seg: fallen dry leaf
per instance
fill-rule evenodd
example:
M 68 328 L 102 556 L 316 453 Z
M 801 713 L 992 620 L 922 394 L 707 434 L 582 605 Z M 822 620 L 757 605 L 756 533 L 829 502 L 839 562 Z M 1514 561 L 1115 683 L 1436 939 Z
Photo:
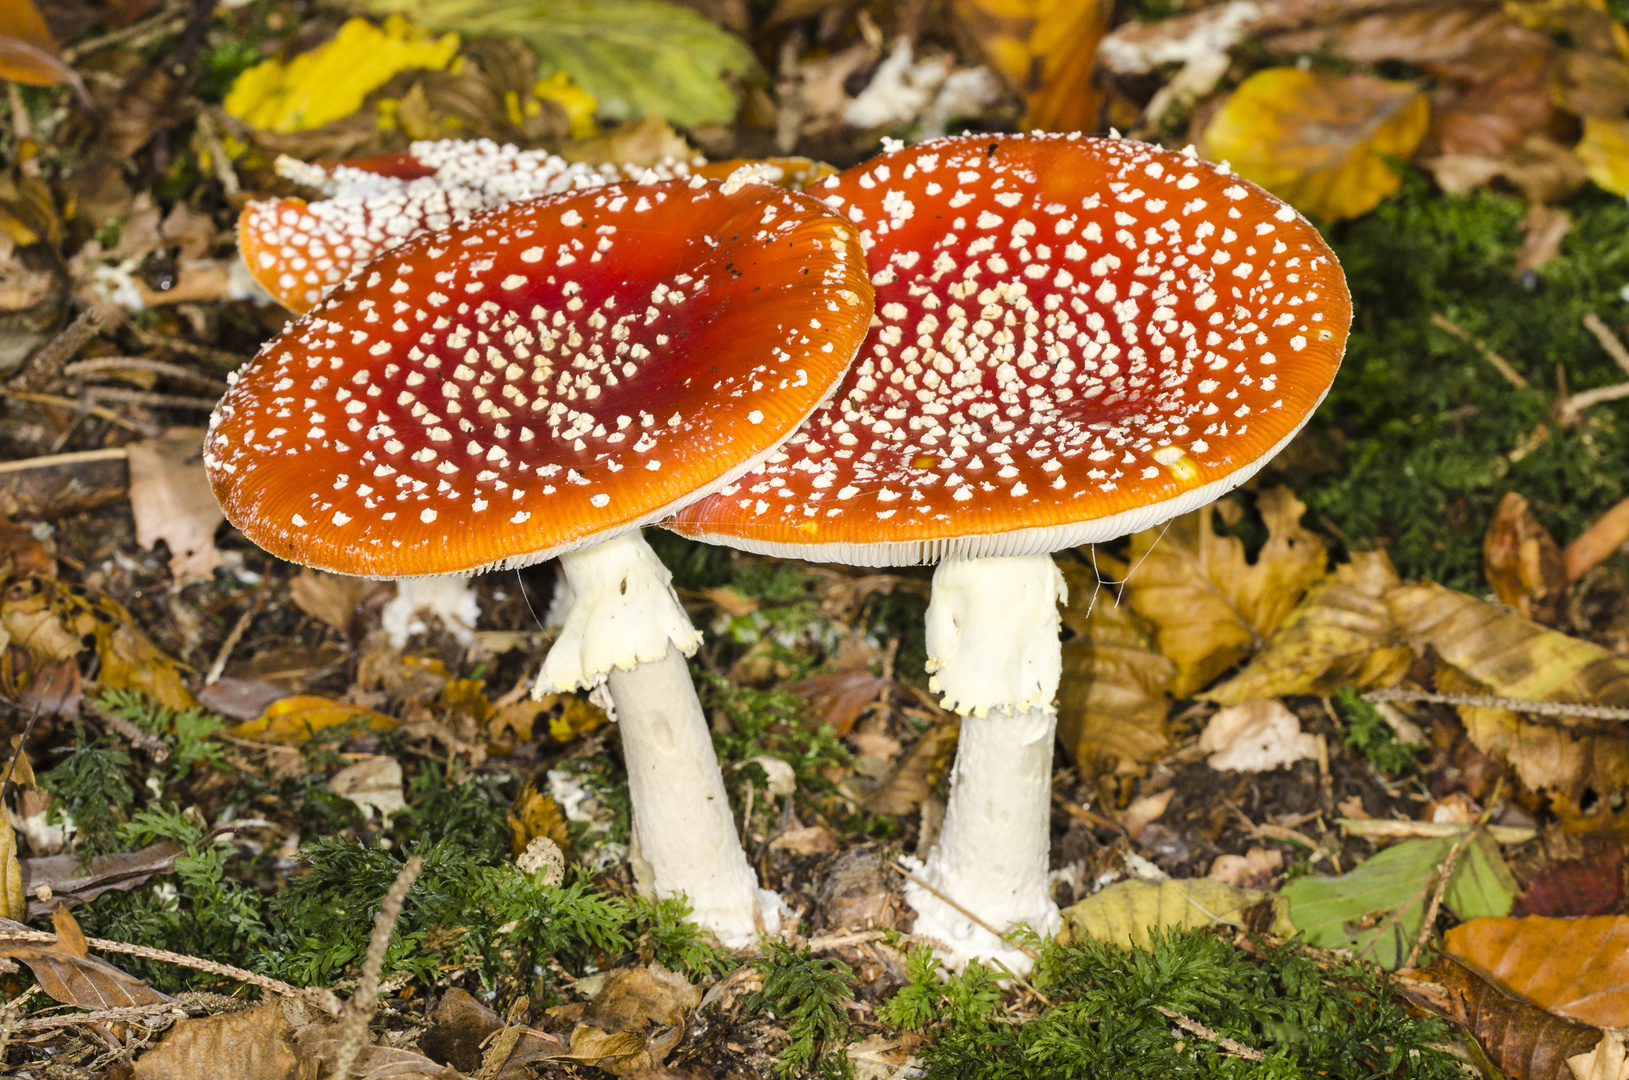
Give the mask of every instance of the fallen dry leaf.
M 194 1080 L 199 1077 L 214 1076 L 232 1080 L 293 1080 L 298 1075 L 300 1062 L 289 1042 L 292 1030 L 281 999 L 272 999 L 255 1007 L 221 1015 L 178 1020 L 157 1047 L 138 1056 L 132 1066 L 136 1080 Z M 229 1062 L 230 1074 L 223 1073 Z
M 1398 988 L 1405 998 L 1415 1005 L 1460 1025 L 1477 1040 L 1491 1063 L 1505 1075 L 1520 1080 L 1574 1080 L 1566 1061 L 1596 1045 L 1599 1035 L 1595 1028 L 1566 1021 L 1504 992 L 1450 956 L 1440 956 L 1428 967 L 1398 978 Z
M 89 95 L 83 82 L 73 69 L 59 57 L 57 43 L 32 0 L 4 0 L 0 5 L 0 78 L 28 85 L 39 86 L 66 84 L 72 86 L 82 102 L 89 102 Z
M 1584 121 L 1584 137 L 1573 150 L 1583 163 L 1588 178 L 1607 191 L 1620 196 L 1629 194 L 1629 121 L 1621 118 L 1604 118 L 1586 117 Z
M 1424 159 L 1420 162 L 1444 190 L 1452 194 L 1462 195 L 1502 177 L 1531 202 L 1554 203 L 1565 199 L 1582 187 L 1587 179 L 1583 162 L 1570 150 L 1543 134 L 1535 132 L 1527 135 L 1501 155 L 1447 154 Z
M 1097 130 L 1102 98 L 1093 81 L 1094 55 L 1111 19 L 1113 4 L 1099 0 L 958 0 L 953 10 L 971 38 L 978 42 L 989 62 L 1024 94 L 1027 110 L 1019 128 L 1066 132 Z
M 84 864 L 77 854 L 59 854 L 21 860 L 23 894 L 31 898 L 42 888 L 49 891 L 50 900 L 31 899 L 29 904 L 30 917 L 51 913 L 55 908 L 86 902 L 108 891 L 125 891 L 147 882 L 152 876 L 173 871 L 176 858 L 186 850 L 172 841 L 162 841 L 133 852 L 123 852 L 98 856 Z
M 1384 601 L 1384 595 L 1400 583 L 1385 552 L 1356 552 L 1329 577 L 1313 586 L 1276 632 L 1238 675 L 1200 695 L 1225 706 L 1254 699 L 1297 694 L 1330 695 L 1345 685 L 1361 689 L 1396 685 L 1414 658 Z
M 1590 1051 L 1567 1059 L 1567 1064 L 1576 1080 L 1629 1080 L 1629 1048 L 1626 1048 L 1619 1033 L 1611 1031 L 1602 1032 L 1600 1042 Z
M 1280 625 L 1305 591 L 1325 576 L 1326 550 L 1322 538 L 1299 525 L 1305 506 L 1287 488 L 1275 487 L 1258 493 L 1258 506 L 1269 537 L 1252 564 L 1239 538 L 1216 532 L 1212 515 L 1236 522 L 1243 513 L 1236 500 L 1225 500 L 1174 520 L 1168 527 L 1134 534 L 1127 558 L 1131 568 L 1126 587 L 1132 608 L 1155 626 L 1158 651 L 1176 664 L 1177 673 L 1171 691 L 1175 698 L 1188 697 L 1264 643 Z
M 1361 74 L 1339 75 L 1327 71 L 1282 67 L 1260 70 L 1244 81 L 1206 126 L 1203 137 L 1205 157 L 1228 160 L 1237 171 L 1307 213 L 1333 221 L 1364 215 L 1401 186 L 1401 180 L 1381 155 L 1408 160 L 1429 129 L 1429 102 L 1413 84 L 1383 80 Z
M 453 1067 L 462 1073 L 473 1074 L 480 1069 L 482 1062 L 482 1048 L 490 1036 L 504 1026 L 502 1018 L 494 1011 L 460 988 L 454 987 L 445 992 L 430 1018 L 431 1023 L 420 1044 L 425 1053 L 433 1060 Z
M 644 968 L 617 968 L 586 1008 L 571 1035 L 569 1059 L 592 1064 L 616 1076 L 630 1076 L 658 1067 L 682 1038 L 690 1016 L 701 1002 L 701 992 L 683 977 L 654 963 Z
M 1565 211 L 1539 203 L 1532 203 L 1518 224 L 1525 237 L 1512 266 L 1512 276 L 1518 279 L 1550 262 L 1561 254 L 1562 242 L 1572 228 L 1572 219 Z
M 131 444 L 127 449 L 130 476 L 129 497 L 136 524 L 136 541 L 148 551 L 163 540 L 170 550 L 170 572 L 177 583 L 210 578 L 222 561 L 214 543 L 214 533 L 225 517 L 207 481 L 202 458 L 204 431 L 192 428 L 172 428 L 161 437 Z
M 371 820 L 376 809 L 383 818 L 407 808 L 403 786 L 403 772 L 400 763 L 390 755 L 373 755 L 341 769 L 329 778 L 329 785 L 336 794 L 352 802 L 361 810 L 365 819 Z
M 1275 699 L 1261 699 L 1223 708 L 1211 718 L 1198 742 L 1198 748 L 1208 753 L 1207 765 L 1219 771 L 1261 772 L 1288 766 L 1299 760 L 1319 758 L 1320 745 L 1317 736 L 1301 732 L 1299 718 Z
M 1629 917 L 1611 916 L 1564 919 L 1530 916 L 1523 918 L 1479 918 L 1449 930 L 1444 937 L 1444 951 L 1511 992 L 1561 1017 L 1600 1027 L 1620 1028 L 1629 1025 Z
M 23 875 L 17 851 L 17 840 L 16 833 L 8 819 L 0 825 L 0 918 L 21 922 L 27 918 L 27 902 L 23 887 Z
M 1623 850 L 1615 845 L 1604 848 L 1591 859 L 1565 861 L 1551 865 L 1534 878 L 1512 907 L 1511 916 L 1582 917 L 1612 915 L 1622 911 L 1627 899 L 1623 874 Z
M 937 781 L 949 764 L 954 753 L 959 733 L 959 718 L 947 714 L 920 736 L 907 753 L 894 774 L 864 800 L 863 806 L 871 812 L 902 815 L 914 812 L 932 793 Z
M 1112 589 L 1100 588 L 1096 573 L 1074 562 L 1059 562 L 1070 596 L 1061 617 L 1067 635 L 1062 647 L 1063 676 L 1059 688 L 1058 735 L 1084 777 L 1114 773 L 1131 774 L 1160 757 L 1170 746 L 1165 727 L 1169 709 L 1167 694 L 1175 673 L 1174 665 L 1153 649 L 1153 628 L 1128 605 L 1118 603 Z M 1098 556 L 1101 572 L 1124 577 L 1124 564 Z
M 11 920 L 0 921 L 0 955 L 18 960 L 30 968 L 43 991 L 59 1002 L 91 1010 L 147 1005 L 175 1000 L 99 958 L 88 955 L 85 939 L 72 915 L 61 909 L 52 914 L 58 937 L 55 942 L 3 941 L 7 932 L 27 931 L 29 927 Z
M 306 741 L 320 730 L 354 721 L 364 721 L 368 730 L 390 730 L 398 726 L 399 720 L 362 706 L 352 705 L 313 695 L 293 695 L 274 702 L 258 719 L 237 725 L 227 730 L 227 734 L 240 738 L 269 742 L 296 743 Z
M 1483 572 L 1503 602 L 1514 608 L 1523 616 L 1550 625 L 1557 623 L 1564 611 L 1567 584 L 1560 548 L 1533 514 L 1526 499 L 1516 492 L 1507 492 L 1497 506 L 1484 537 L 1483 550 Z M 1565 218 L 1561 211 L 1548 211 Z
M 565 817 L 559 805 L 551 796 L 540 793 L 530 782 L 523 786 L 507 814 L 512 834 L 512 856 L 519 857 L 535 838 L 543 837 L 552 840 L 562 853 L 569 851 L 570 843 Z
M 837 838 L 830 830 L 818 825 L 789 829 L 770 840 L 769 849 L 785 851 L 792 855 L 803 856 L 836 852 L 841 848 Z
M 871 704 L 888 685 L 888 681 L 865 670 L 821 673 L 787 686 L 790 691 L 807 699 L 823 722 L 830 724 L 838 738 L 846 736 L 867 706 Z
M 374 1044 L 362 1047 L 351 1067 L 350 1076 L 353 1080 L 464 1080 L 461 1076 L 449 1066 L 438 1064 L 417 1050 Z M 299 1028 L 293 1032 L 292 1040 L 302 1060 L 299 1077 L 328 1075 L 335 1062 L 340 1039 L 339 1025 L 327 1022 L 316 1022 Z
M 1134 879 L 1118 882 L 1064 910 L 1059 943 L 1092 938 L 1127 948 L 1150 948 L 1150 931 L 1200 928 L 1220 922 L 1239 922 L 1243 911 L 1268 898 L 1270 894 L 1248 889 L 1238 889 L 1219 881 L 1200 878 L 1153 882 Z M 1287 906 L 1281 898 L 1271 897 L 1273 916 L 1272 933 L 1289 938 L 1296 933 L 1287 916 Z
M 1629 706 L 1629 659 L 1616 656 L 1601 647 L 1546 628 L 1493 605 L 1433 583 L 1404 585 L 1388 594 L 1387 603 L 1396 620 L 1419 654 L 1429 645 L 1446 661 L 1496 694 L 1522 700 Z
M 396 588 L 390 583 L 332 574 L 306 567 L 288 583 L 290 599 L 303 611 L 337 630 L 351 641 L 357 632 L 360 609 L 366 604 L 381 599 Z

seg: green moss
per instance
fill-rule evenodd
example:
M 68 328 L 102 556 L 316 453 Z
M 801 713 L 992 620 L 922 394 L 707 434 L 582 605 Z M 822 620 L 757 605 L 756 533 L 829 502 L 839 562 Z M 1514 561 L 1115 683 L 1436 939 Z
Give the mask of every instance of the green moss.
M 815 958 L 809 948 L 797 951 L 778 941 L 770 941 L 770 955 L 752 963 L 763 975 L 763 988 L 743 1000 L 743 1012 L 748 1015 L 766 1015 L 780 1023 L 791 1042 L 778 1056 L 773 1075 L 782 1080 L 808 1075 L 807 1070 L 819 1063 L 819 1076 L 843 1076 L 849 1073 L 847 1057 L 839 1050 L 850 1027 L 844 1003 L 855 990 L 852 969 L 838 960 Z
M 927 1029 L 931 1040 L 922 1051 L 927 1078 L 988 1078 L 1115 1077 L 1119 1080 L 1213 1077 L 1289 1078 L 1298 1076 L 1447 1078 L 1459 1075 L 1453 1058 L 1432 1047 L 1451 1038 L 1440 1022 L 1411 1018 L 1394 1000 L 1378 972 L 1342 960 L 1323 968 L 1293 946 L 1265 949 L 1257 960 L 1210 931 L 1156 937 L 1151 949 L 1128 951 L 1094 941 L 1044 946 L 1031 983 L 1052 1005 L 1022 1025 L 1010 1025 L 992 1004 L 986 973 L 959 976 L 941 986 L 938 966 L 919 956 L 910 964 L 911 983 L 879 1015 L 888 1023 Z M 1223 1053 L 1217 1044 L 1179 1030 L 1159 1008 L 1174 1011 L 1264 1054 L 1261 1063 Z
M 1419 768 L 1419 757 L 1424 747 L 1411 746 L 1398 742 L 1394 731 L 1373 705 L 1366 701 L 1352 687 L 1342 687 L 1335 696 L 1335 702 L 1346 725 L 1340 735 L 1343 745 L 1369 762 L 1377 771 L 1388 774 L 1412 773 Z
M 1629 491 L 1629 429 L 1623 402 L 1596 406 L 1583 426 L 1562 432 L 1548 415 L 1560 367 L 1572 392 L 1621 380 L 1624 376 L 1582 324 L 1584 313 L 1595 311 L 1610 325 L 1622 325 L 1629 314 L 1617 292 L 1629 279 L 1629 205 L 1591 189 L 1566 206 L 1575 223 L 1560 256 L 1521 281 L 1511 277 L 1525 205 L 1517 198 L 1484 190 L 1462 198 L 1436 192 L 1412 173 L 1401 193 L 1364 218 L 1334 227 L 1330 235 L 1353 290 L 1355 321 L 1342 370 L 1304 441 L 1276 465 L 1274 479 L 1290 481 L 1321 523 L 1335 526 L 1354 548 L 1386 547 L 1401 573 L 1467 589 L 1479 581 L 1481 535 L 1502 494 L 1517 489 L 1531 501 L 1539 518 L 1564 542 Z M 1500 376 L 1474 345 L 1433 324 L 1433 315 L 1445 317 L 1509 361 L 1531 384 L 1520 390 Z M 1550 434 L 1541 443 L 1531 437 L 1542 422 Z

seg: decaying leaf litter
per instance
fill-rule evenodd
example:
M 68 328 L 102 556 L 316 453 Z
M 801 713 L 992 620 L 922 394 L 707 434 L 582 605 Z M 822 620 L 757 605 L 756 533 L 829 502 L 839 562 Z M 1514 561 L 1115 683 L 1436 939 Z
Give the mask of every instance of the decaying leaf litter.
M 1435 6 L 1096 4 L 381 3 L 349 9 L 280 2 L 27 4 L 0 5 L 0 72 L 10 81 L 0 208 L 0 365 L 5 377 L 0 684 L 10 736 L 3 884 L 6 1065 L 26 1075 L 194 1075 L 233 1060 L 243 1075 L 1045 1075 L 1194 1070 L 1618 1077 L 1625 1069 L 1621 942 L 1629 629 L 1624 410 L 1629 330 L 1629 41 L 1621 9 L 1588 3 Z M 912 933 L 901 856 L 927 852 L 940 825 L 959 723 L 926 689 L 923 570 L 872 572 L 733 554 L 652 531 L 705 643 L 693 666 L 750 862 L 793 913 L 783 940 L 731 954 L 685 923 L 682 905 L 641 897 L 618 743 L 600 705 L 581 694 L 529 695 L 555 627 L 553 565 L 476 579 L 477 605 L 442 617 L 410 609 L 399 586 L 331 576 L 274 561 L 226 526 L 202 482 L 201 426 L 230 373 L 288 318 L 255 293 L 235 255 L 231 226 L 248 199 L 312 193 L 280 174 L 275 162 L 395 153 L 414 139 L 490 137 L 589 163 L 800 156 L 846 168 L 895 139 L 971 130 L 1110 128 L 1231 163 L 1320 222 L 1348 272 L 1357 318 L 1342 374 L 1311 426 L 1248 491 L 1123 542 L 1060 554 L 1068 603 L 1049 877 L 1066 924 L 1026 978 L 976 964 L 952 975 Z

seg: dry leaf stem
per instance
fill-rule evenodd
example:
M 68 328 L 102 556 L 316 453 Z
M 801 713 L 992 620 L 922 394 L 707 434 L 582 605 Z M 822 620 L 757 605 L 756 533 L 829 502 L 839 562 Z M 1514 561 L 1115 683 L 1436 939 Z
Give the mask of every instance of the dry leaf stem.
M 206 676 L 204 686 L 210 686 L 219 681 L 233 652 L 252 623 L 264 607 L 272 577 L 270 560 L 264 569 L 251 606 L 241 615 L 230 630 Z
M 255 985 L 280 995 L 303 998 L 332 1015 L 340 1013 L 340 1004 L 329 989 L 318 987 L 301 988 L 276 979 L 233 966 L 170 951 L 96 938 L 87 938 L 86 945 L 99 951 L 126 954 L 220 975 L 246 984 Z M 59 937 L 54 933 L 32 930 L 0 930 L 0 940 L 56 943 Z
M 1439 869 L 1431 898 L 1426 909 L 1423 922 L 1402 966 L 1406 970 L 1414 967 L 1419 954 L 1429 939 L 1449 883 L 1452 879 L 1457 862 L 1463 853 L 1485 828 L 1494 809 L 1498 806 L 1504 782 L 1501 776 L 1496 782 L 1494 790 L 1476 824 L 1453 844 Z
M 1380 689 L 1364 693 L 1363 698 L 1371 703 L 1388 702 L 1420 702 L 1477 707 L 1498 708 L 1535 715 L 1581 719 L 1622 721 L 1629 720 L 1629 707 L 1591 705 L 1565 702 L 1539 702 L 1488 695 L 1447 694 L 1401 689 Z
M 333 1076 L 334 1080 L 347 1080 L 353 1064 L 368 1040 L 368 1029 L 379 998 L 381 974 L 390 942 L 409 890 L 423 868 L 422 858 L 416 855 L 408 859 L 385 896 L 375 922 L 357 989 L 345 1008 L 341 1019 Z
M 98 334 L 103 324 L 103 316 L 96 308 L 86 308 L 70 324 L 34 353 L 22 371 L 10 380 L 8 388 L 13 391 L 39 390 L 57 382 L 64 364 Z
M 1185 1015 L 1160 1005 L 1153 1005 L 1155 1010 L 1189 1033 L 1217 1044 L 1234 1055 L 1256 1062 L 1265 1061 L 1265 1056 L 1262 1052 L 1238 1042 L 1195 1021 Z
M 44 1031 L 84 1024 L 138 1023 L 149 1018 L 160 1017 L 173 1018 L 178 1010 L 192 1016 L 203 1015 L 206 1011 L 200 1006 L 174 1001 L 168 1001 L 139 1006 L 135 1006 L 20 1020 L 13 1024 L 12 1032 Z
M 1510 364 L 1507 360 L 1469 332 L 1440 313 L 1433 313 L 1431 320 L 1433 325 L 1472 345 L 1507 381 L 1517 388 L 1526 389 L 1530 387 L 1528 380 Z

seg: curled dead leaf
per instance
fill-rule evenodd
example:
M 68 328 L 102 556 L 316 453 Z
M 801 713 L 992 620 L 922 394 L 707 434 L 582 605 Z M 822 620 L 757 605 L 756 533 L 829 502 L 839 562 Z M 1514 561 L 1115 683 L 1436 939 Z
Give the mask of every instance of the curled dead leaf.
M 1560 549 L 1549 533 L 1536 519 L 1526 499 L 1516 492 L 1507 492 L 1497 506 L 1484 538 L 1483 549 L 1484 574 L 1503 602 L 1524 616 L 1553 626 L 1562 616 L 1567 581 Z
M 1262 649 L 1237 676 L 1205 692 L 1202 696 L 1225 706 L 1253 699 L 1298 694 L 1330 695 L 1345 685 L 1363 689 L 1397 684 L 1412 661 L 1412 653 L 1384 602 L 1384 595 L 1400 583 L 1384 551 L 1354 553 L 1350 562 L 1340 565 L 1330 577 L 1312 587 Z
M 94 1010 L 156 1004 L 175 1000 L 106 962 L 88 954 L 85 937 L 72 916 L 65 910 L 59 910 L 52 915 L 59 936 L 53 943 L 6 939 L 8 933 L 26 932 L 30 929 L 19 922 L 0 919 L 0 956 L 14 958 L 30 968 L 43 991 L 56 1000 L 77 1007 Z
M 1059 686 L 1058 735 L 1085 777 L 1110 773 L 1130 774 L 1160 757 L 1169 746 L 1165 725 L 1169 709 L 1168 691 L 1174 679 L 1175 665 L 1153 649 L 1153 628 L 1128 605 L 1119 604 L 1113 591 L 1100 588 L 1095 572 L 1073 562 L 1059 562 L 1068 587 L 1069 600 L 1061 617 L 1067 634 L 1063 646 L 1063 676 Z M 1123 578 L 1125 565 L 1098 555 L 1099 568 L 1106 573 Z
M 1147 530 L 1132 536 L 1128 558 L 1131 568 L 1126 587 L 1132 608 L 1155 626 L 1158 651 L 1177 665 L 1171 692 L 1177 698 L 1189 697 L 1264 643 L 1275 632 L 1306 590 L 1325 576 L 1326 550 L 1323 539 L 1299 524 L 1306 507 L 1287 488 L 1277 487 L 1260 492 L 1257 504 L 1269 537 L 1252 563 L 1239 537 L 1217 533 L 1212 515 L 1220 515 L 1224 522 L 1237 522 L 1243 513 L 1236 500 L 1225 500 L 1174 520 L 1167 528 Z

